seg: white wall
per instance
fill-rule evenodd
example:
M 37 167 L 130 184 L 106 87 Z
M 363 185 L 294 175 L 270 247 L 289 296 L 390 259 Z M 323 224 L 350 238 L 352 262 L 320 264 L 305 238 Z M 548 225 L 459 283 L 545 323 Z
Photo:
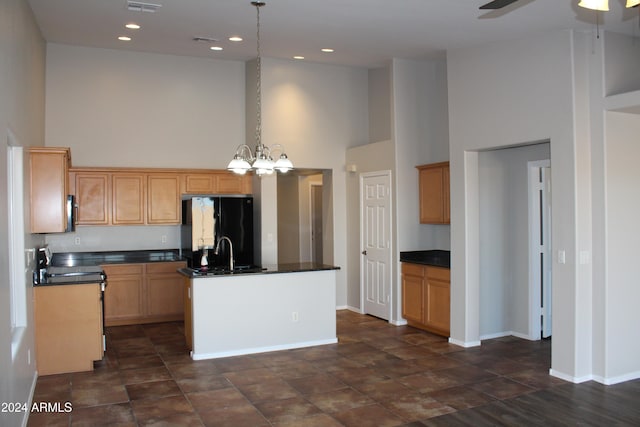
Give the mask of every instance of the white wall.
M 481 226 L 480 233 L 480 287 L 479 291 L 480 309 L 480 336 L 495 336 L 516 333 L 520 336 L 529 336 L 529 244 L 528 207 L 528 161 L 550 159 L 549 143 L 504 149 L 479 152 L 479 218 Z
M 53 44 L 47 46 L 46 145 L 71 147 L 73 166 L 120 166 L 193 168 L 226 168 L 236 146 L 244 142 L 244 63 L 240 62 L 92 48 Z
M 577 226 L 576 211 L 577 187 L 589 184 L 590 180 L 577 175 L 575 164 L 574 99 L 573 61 L 576 54 L 573 48 L 574 34 L 562 31 L 469 49 L 448 51 L 449 115 L 451 175 L 451 198 L 452 304 L 451 329 L 452 341 L 465 345 L 479 344 L 480 331 L 480 274 L 479 263 L 480 257 L 478 185 L 478 150 L 509 146 L 529 142 L 550 141 L 553 170 L 552 187 L 552 228 L 553 254 L 562 249 L 566 254 L 566 264 L 553 264 L 554 302 L 554 339 L 552 367 L 554 373 L 577 378 L 589 372 L 590 366 L 582 349 L 588 342 L 591 330 L 584 325 L 591 313 L 589 306 L 580 311 L 576 306 L 576 238 L 586 231 Z
M 10 289 L 8 233 L 9 219 L 7 167 L 7 145 L 14 145 L 26 147 L 44 145 L 44 119 L 45 45 L 26 0 L 2 0 L 0 4 L 0 95 L 0 162 L 1 166 L 0 181 L 0 251 L 0 402 L 10 402 L 29 403 L 35 382 L 35 361 L 31 275 L 35 265 L 32 258 L 27 257 L 27 269 L 25 273 L 27 310 L 27 324 L 21 340 L 12 345 L 12 336 L 10 316 Z M 17 412 L 0 414 L 0 424 L 14 426 L 23 425 L 27 414 Z M 24 249 L 32 249 L 44 243 L 42 236 L 24 234 Z M 24 200 L 29 200 L 28 156 L 25 152 Z M 27 203 L 24 207 L 25 229 L 29 229 L 30 208 Z M 15 345 L 15 359 L 12 355 L 12 349 Z

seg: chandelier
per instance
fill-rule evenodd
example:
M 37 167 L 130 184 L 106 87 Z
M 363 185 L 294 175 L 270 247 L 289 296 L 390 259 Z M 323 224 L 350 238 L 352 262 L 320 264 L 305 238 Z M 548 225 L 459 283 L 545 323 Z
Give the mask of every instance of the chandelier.
M 600 11 L 609 11 L 608 0 L 581 0 L 578 5 L 584 8 Z M 627 0 L 626 4 L 626 8 L 631 8 L 640 5 L 640 0 Z
M 248 171 L 253 170 L 259 176 L 271 174 L 276 170 L 282 173 L 285 173 L 293 169 L 293 165 L 284 151 L 284 147 L 280 144 L 274 144 L 271 148 L 262 144 L 261 113 L 261 56 L 260 33 L 260 8 L 266 4 L 264 1 L 252 1 L 251 4 L 256 7 L 257 15 L 257 49 L 256 72 L 257 77 L 256 82 L 257 95 L 256 99 L 257 105 L 257 118 L 255 136 L 256 142 L 255 153 L 253 153 L 248 145 L 243 144 L 238 147 L 233 158 L 228 165 L 227 169 L 237 174 L 244 174 Z M 274 162 L 273 157 L 279 153 L 278 160 Z

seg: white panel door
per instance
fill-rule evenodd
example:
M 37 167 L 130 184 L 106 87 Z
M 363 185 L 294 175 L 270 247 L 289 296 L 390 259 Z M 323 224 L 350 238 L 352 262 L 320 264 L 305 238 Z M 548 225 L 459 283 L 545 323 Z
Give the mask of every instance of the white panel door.
M 361 246 L 362 250 L 361 267 L 361 291 L 362 309 L 364 313 L 389 320 L 391 304 L 390 297 L 391 273 L 391 171 L 386 171 L 362 174 L 360 182 L 361 214 Z

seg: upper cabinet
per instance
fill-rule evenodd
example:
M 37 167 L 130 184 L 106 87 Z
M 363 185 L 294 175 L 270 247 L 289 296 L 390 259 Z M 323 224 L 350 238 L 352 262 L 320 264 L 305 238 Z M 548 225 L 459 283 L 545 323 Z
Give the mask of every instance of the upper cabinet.
M 419 173 L 419 193 L 420 223 L 427 224 L 450 224 L 450 193 L 449 170 L 449 162 L 442 162 L 431 164 L 417 166 Z
M 111 206 L 110 199 L 110 174 L 101 172 L 80 172 L 70 171 L 70 180 L 78 207 L 76 221 L 76 225 L 108 225 L 110 221 L 109 211 Z
M 68 172 L 71 161 L 71 157 L 69 148 L 35 147 L 29 149 L 30 173 L 30 193 L 31 233 L 50 233 L 65 232 L 67 225 L 67 197 L 70 193 L 69 189 Z
M 184 194 L 204 195 L 211 194 L 252 194 L 252 175 L 238 175 L 225 171 L 199 172 L 190 172 L 183 175 L 184 187 Z
M 71 194 L 75 194 L 77 206 L 77 225 L 173 225 L 181 223 L 181 198 L 183 194 L 252 194 L 252 177 L 234 175 L 226 171 L 204 170 L 139 169 L 123 168 L 72 168 L 69 172 L 69 179 L 71 186 Z
M 182 221 L 180 212 L 181 206 L 180 181 L 180 176 L 176 174 L 166 174 L 149 174 L 147 177 L 147 187 L 148 191 L 147 200 L 147 224 L 162 224 L 173 223 L 178 224 Z

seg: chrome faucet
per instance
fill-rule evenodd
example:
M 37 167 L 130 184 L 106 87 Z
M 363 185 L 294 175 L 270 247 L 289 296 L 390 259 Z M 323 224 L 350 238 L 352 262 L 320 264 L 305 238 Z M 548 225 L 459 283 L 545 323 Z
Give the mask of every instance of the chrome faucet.
M 233 271 L 234 269 L 233 247 L 232 242 L 228 237 L 224 236 L 220 237 L 216 245 L 214 253 L 214 254 L 218 256 L 220 243 L 224 240 L 228 242 L 230 249 L 229 265 L 230 271 Z

